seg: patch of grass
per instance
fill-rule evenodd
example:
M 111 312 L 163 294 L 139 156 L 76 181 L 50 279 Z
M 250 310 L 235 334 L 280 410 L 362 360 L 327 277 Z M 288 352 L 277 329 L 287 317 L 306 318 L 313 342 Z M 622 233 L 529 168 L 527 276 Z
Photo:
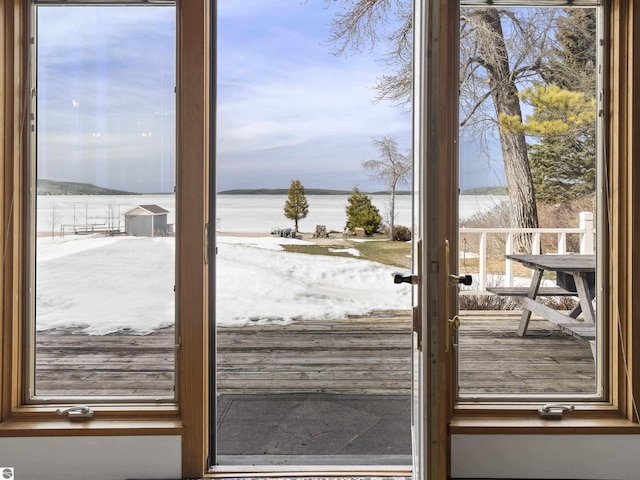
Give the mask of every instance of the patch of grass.
M 407 268 L 411 268 L 411 242 L 402 242 L 383 240 L 370 240 L 362 242 L 348 242 L 351 248 L 356 248 L 361 254 L 361 258 L 392 266 Z
M 364 259 L 392 266 L 407 268 L 411 267 L 411 242 L 394 242 L 386 240 L 369 240 L 362 242 L 355 242 L 347 240 L 344 246 L 332 245 L 282 245 L 285 251 L 293 253 L 301 253 L 315 255 L 320 255 Z M 345 252 L 333 252 L 330 250 L 339 250 L 345 248 L 352 248 L 358 250 L 361 256 L 355 256 Z
M 340 257 L 357 258 L 350 254 L 346 252 L 333 252 L 329 250 L 340 249 L 341 247 L 334 246 L 320 245 L 283 245 L 284 250 L 288 252 L 295 253 L 300 253 L 314 255 L 320 255 Z

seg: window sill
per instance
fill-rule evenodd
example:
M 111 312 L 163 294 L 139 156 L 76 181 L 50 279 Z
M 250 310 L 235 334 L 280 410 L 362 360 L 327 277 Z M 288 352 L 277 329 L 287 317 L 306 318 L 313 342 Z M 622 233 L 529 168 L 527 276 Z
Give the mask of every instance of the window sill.
M 549 420 L 534 416 L 519 416 L 502 417 L 490 416 L 458 417 L 454 416 L 451 420 L 449 430 L 451 434 L 640 434 L 640 425 L 620 416 L 581 416 L 577 417 L 566 414 L 560 419 Z
M 89 418 L 70 418 L 66 416 L 60 416 L 56 414 L 56 406 L 48 405 L 30 405 L 17 407 L 5 421 L 0 423 L 0 437 L 59 436 L 75 436 L 79 435 L 92 436 L 145 435 L 181 435 L 183 427 L 182 421 L 177 405 L 128 404 L 124 405 L 105 404 L 90 406 L 96 410 L 94 416 Z
M 0 423 L 0 437 L 29 437 L 52 436 L 117 436 L 140 435 L 181 435 L 183 430 L 182 420 L 178 418 L 164 418 L 160 419 L 135 419 L 119 420 L 103 419 L 75 420 L 64 419 L 20 420 L 16 419 Z

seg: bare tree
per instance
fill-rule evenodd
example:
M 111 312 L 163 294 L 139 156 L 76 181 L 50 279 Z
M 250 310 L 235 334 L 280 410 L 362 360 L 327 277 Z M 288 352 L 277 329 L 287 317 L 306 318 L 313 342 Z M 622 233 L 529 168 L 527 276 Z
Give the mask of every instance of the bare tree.
M 107 203 L 107 215 L 106 219 L 107 235 L 112 236 L 120 232 L 120 205 L 112 202 Z
M 513 205 L 513 225 L 519 227 L 536 227 L 538 223 L 535 196 L 524 134 L 500 131 L 497 121 L 499 113 L 521 116 L 518 89 L 536 80 L 541 80 L 543 61 L 553 48 L 554 38 L 553 33 L 558 18 L 564 15 L 562 9 L 528 8 L 508 9 L 486 8 L 466 8 L 461 11 L 460 42 L 461 46 L 460 67 L 461 128 L 487 146 L 492 138 L 498 137 L 502 152 L 508 186 Z M 377 83 L 378 99 L 391 99 L 410 105 L 412 94 L 412 72 L 411 41 L 412 35 L 411 2 L 407 0 L 354 0 L 350 2 L 339 0 L 325 0 L 327 4 L 336 3 L 341 7 L 333 20 L 330 39 L 335 45 L 334 53 L 341 54 L 347 51 L 359 52 L 383 42 L 387 47 L 385 62 L 394 73 L 379 77 Z
M 412 166 L 411 157 L 409 153 L 403 154 L 398 151 L 397 142 L 394 137 L 386 135 L 374 137 L 373 144 L 378 150 L 380 155 L 379 159 L 374 159 L 363 162 L 363 168 L 372 172 L 371 177 L 381 180 L 389 190 L 390 194 L 389 221 L 389 230 L 390 240 L 393 240 L 395 217 L 395 201 L 396 189 L 399 184 L 408 184 Z
M 411 107 L 413 76 L 412 60 L 413 50 L 413 21 L 412 0 L 359 0 L 346 2 L 342 0 L 325 0 L 326 4 L 338 3 L 340 7 L 332 22 L 329 40 L 335 47 L 333 51 L 333 55 L 341 55 L 347 52 L 359 53 L 367 50 L 372 51 L 378 44 L 382 44 L 387 48 L 383 59 L 390 72 L 378 78 L 376 85 L 376 100 L 390 100 L 405 106 Z
M 51 231 L 51 238 L 53 239 L 55 236 L 55 231 L 56 227 L 61 220 L 61 216 L 60 205 L 54 202 L 51 207 L 51 215 L 49 221 L 51 225 L 52 230 Z
M 521 228 L 533 228 L 538 226 L 535 192 L 531 172 L 525 134 L 498 128 L 497 120 L 500 115 L 507 115 L 522 119 L 521 105 L 517 87 L 539 77 L 544 57 L 551 47 L 550 35 L 558 12 L 554 9 L 535 9 L 501 10 L 493 8 L 469 8 L 462 11 L 461 20 L 461 44 L 460 89 L 462 117 L 461 127 L 467 126 L 481 137 L 497 131 L 501 148 L 509 194 L 513 208 L 512 225 Z M 526 249 L 528 242 L 526 236 L 520 238 L 518 247 Z M 489 98 L 492 104 L 487 105 Z

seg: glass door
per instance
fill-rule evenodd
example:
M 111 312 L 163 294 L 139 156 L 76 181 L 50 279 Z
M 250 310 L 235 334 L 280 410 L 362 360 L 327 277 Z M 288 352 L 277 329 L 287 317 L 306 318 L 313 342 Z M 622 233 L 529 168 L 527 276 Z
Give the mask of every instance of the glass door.
M 214 222 L 216 245 L 215 268 L 215 362 L 212 367 L 215 409 L 213 469 L 273 469 L 273 465 L 317 465 L 334 468 L 374 465 L 377 470 L 409 471 L 411 463 L 411 285 L 393 283 L 393 274 L 411 275 L 411 182 L 403 169 L 407 184 L 399 183 L 393 197 L 387 184 L 377 180 L 365 165 L 382 166 L 395 162 L 410 166 L 411 114 L 389 103 L 373 103 L 370 86 L 375 82 L 379 65 L 374 58 L 333 56 L 326 41 L 335 11 L 320 3 L 291 1 L 279 2 L 221 0 L 217 2 L 216 57 L 217 78 Z

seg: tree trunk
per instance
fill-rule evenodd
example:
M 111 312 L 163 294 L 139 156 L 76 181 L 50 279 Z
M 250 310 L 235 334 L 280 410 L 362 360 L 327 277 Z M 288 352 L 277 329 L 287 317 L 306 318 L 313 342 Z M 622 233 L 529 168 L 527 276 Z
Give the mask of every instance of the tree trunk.
M 393 238 L 395 219 L 395 191 L 396 185 L 395 181 L 391 184 L 390 203 L 390 218 L 389 220 L 390 226 L 389 238 L 392 242 L 394 238 Z
M 503 113 L 511 116 L 515 115 L 522 118 L 518 91 L 511 73 L 499 12 L 495 9 L 480 9 L 477 13 L 478 28 L 484 31 L 480 45 L 480 49 L 485 61 L 485 67 L 488 75 L 489 85 L 496 115 Z M 513 205 L 512 212 L 513 227 L 524 228 L 538 228 L 538 223 L 536 203 L 525 137 L 523 134 L 514 134 L 499 129 L 499 135 L 509 193 Z M 530 235 L 517 236 L 517 250 L 525 251 L 530 249 Z

